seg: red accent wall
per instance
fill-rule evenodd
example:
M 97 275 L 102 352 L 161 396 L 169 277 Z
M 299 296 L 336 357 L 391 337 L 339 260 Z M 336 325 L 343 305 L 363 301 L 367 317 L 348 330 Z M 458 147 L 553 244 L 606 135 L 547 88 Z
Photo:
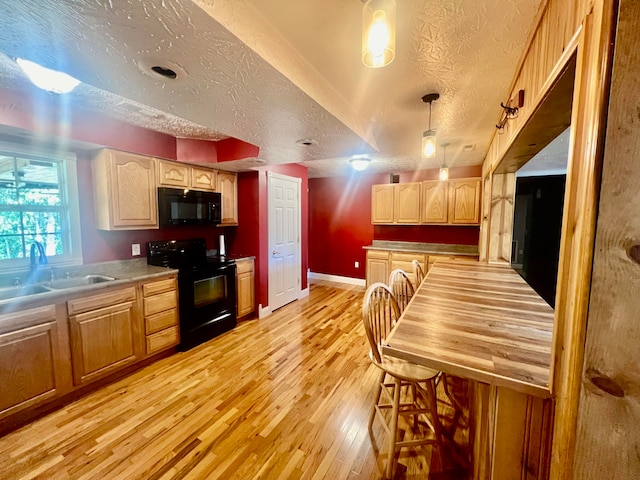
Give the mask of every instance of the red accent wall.
M 389 174 L 363 174 L 354 172 L 351 176 L 309 179 L 309 267 L 312 272 L 364 279 L 366 255 L 363 247 L 371 244 L 373 240 L 403 241 L 471 245 L 477 245 L 479 238 L 479 227 L 467 226 L 375 226 L 371 225 L 371 187 L 375 184 L 389 183 Z M 438 169 L 425 170 L 399 173 L 400 183 L 438 179 Z M 450 168 L 450 178 L 477 177 L 481 176 L 481 166 Z M 355 268 L 355 261 L 359 262 L 359 268 Z

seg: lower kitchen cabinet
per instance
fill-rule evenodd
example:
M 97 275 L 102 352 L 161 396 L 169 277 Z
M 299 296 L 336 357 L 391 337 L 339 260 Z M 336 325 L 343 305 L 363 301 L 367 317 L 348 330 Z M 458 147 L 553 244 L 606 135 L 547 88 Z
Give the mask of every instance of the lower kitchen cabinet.
M 417 260 L 419 262 L 423 272 L 427 273 L 427 255 L 416 253 L 394 252 L 390 252 L 390 272 L 396 269 L 401 269 L 406 272 L 406 273 L 415 289 L 418 287 L 417 279 L 414 273 L 413 260 Z
M 58 327 L 55 304 L 0 315 L 0 383 L 2 390 L 0 397 L 0 419 L 29 407 L 34 407 L 47 401 L 59 394 L 64 381 L 63 366 L 60 361 L 59 350 Z
M 371 250 L 367 250 L 366 279 L 366 283 L 367 287 L 376 282 L 381 282 L 387 285 L 390 271 L 389 268 L 389 251 Z
M 236 269 L 237 297 L 237 317 L 240 318 L 255 311 L 255 305 L 254 282 L 255 277 L 254 268 L 254 259 L 244 259 L 236 262 Z
M 134 340 L 139 336 L 135 313 L 136 291 L 135 286 L 80 298 L 67 303 L 69 314 L 69 330 L 71 342 L 71 355 L 74 385 L 81 385 L 110 373 L 136 361 L 140 356 Z
M 178 296 L 176 278 L 172 277 L 148 282 L 142 285 L 143 299 L 143 308 L 145 324 L 145 355 L 149 356 L 176 345 L 179 343 L 178 313 Z

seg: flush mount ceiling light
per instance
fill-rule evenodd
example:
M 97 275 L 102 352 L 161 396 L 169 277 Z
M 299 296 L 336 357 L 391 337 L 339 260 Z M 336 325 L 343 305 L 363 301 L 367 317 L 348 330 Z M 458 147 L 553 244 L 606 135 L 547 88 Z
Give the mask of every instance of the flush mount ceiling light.
M 448 168 L 446 164 L 446 147 L 450 145 L 447 143 L 443 144 L 442 143 L 443 151 L 443 163 L 441 167 L 440 168 L 439 174 L 439 178 L 442 182 L 448 180 L 449 176 Z
M 395 56 L 395 45 L 396 29 L 395 25 L 396 9 L 395 0 L 362 0 L 364 4 L 362 16 L 362 60 L 365 65 L 372 68 L 378 68 L 383 67 L 391 63 Z
M 82 82 L 69 75 L 63 72 L 44 67 L 34 62 L 20 58 L 16 58 L 16 62 L 32 83 L 43 90 L 59 94 L 69 93 Z
M 349 161 L 353 169 L 357 171 L 362 171 L 366 169 L 371 161 L 369 157 L 365 155 L 357 155 L 352 157 Z
M 432 102 L 439 99 L 439 94 L 435 93 L 431 93 L 433 94 L 428 94 L 422 97 L 422 101 L 429 104 L 429 129 L 423 132 L 422 143 L 422 158 L 434 158 L 436 151 L 436 131 L 431 129 L 431 120 Z

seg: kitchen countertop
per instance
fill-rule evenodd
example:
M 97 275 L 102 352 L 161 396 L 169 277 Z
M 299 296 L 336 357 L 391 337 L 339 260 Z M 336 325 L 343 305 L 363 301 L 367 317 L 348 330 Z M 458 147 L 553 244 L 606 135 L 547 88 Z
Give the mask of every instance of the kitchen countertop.
M 18 305 L 44 301 L 55 302 L 58 297 L 81 293 L 87 293 L 142 280 L 159 277 L 178 272 L 176 269 L 147 265 L 145 257 L 131 260 L 105 262 L 65 267 L 48 266 L 40 269 L 39 275 L 41 280 L 32 284 L 25 281 L 27 274 L 10 274 L 0 276 L 0 284 L 5 288 L 0 288 L 0 312 L 10 309 Z M 55 278 L 59 280 L 70 278 L 82 277 L 88 275 L 98 275 L 116 278 L 115 280 L 66 288 L 52 289 L 44 292 L 20 296 L 20 289 L 42 286 L 46 288 L 51 281 L 47 278 L 52 270 Z M 21 278 L 22 284 L 14 287 L 12 281 L 17 278 Z
M 432 254 L 453 255 L 479 256 L 477 245 L 464 245 L 444 244 L 430 243 L 410 242 L 373 240 L 372 245 L 363 247 L 366 250 L 385 250 L 401 252 L 412 252 Z

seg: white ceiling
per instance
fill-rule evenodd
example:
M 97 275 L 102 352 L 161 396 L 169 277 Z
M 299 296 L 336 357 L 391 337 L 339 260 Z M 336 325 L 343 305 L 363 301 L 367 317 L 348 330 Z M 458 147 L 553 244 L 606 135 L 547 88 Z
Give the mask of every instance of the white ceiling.
M 480 164 L 487 150 L 506 95 L 542 0 L 397 0 L 397 58 L 387 68 L 369 69 L 360 62 L 362 2 L 353 0 L 0 0 L 0 87 L 28 92 L 32 89 L 10 57 L 24 57 L 77 76 L 84 83 L 68 96 L 72 105 L 101 112 L 124 121 L 180 137 L 216 140 L 230 136 L 260 146 L 260 158 L 269 164 L 304 163 L 312 177 L 348 174 L 348 156 L 358 153 L 372 153 L 371 171 L 386 172 L 438 167 L 442 161 L 442 148 L 436 159 L 420 159 L 420 139 L 428 124 L 428 106 L 420 100 L 423 95 L 437 91 L 441 98 L 433 103 L 432 126 L 437 132 L 439 144 L 448 143 L 446 164 L 456 166 Z M 177 80 L 165 80 L 148 72 L 152 65 L 170 66 L 178 72 Z M 224 163 L 224 168 L 239 170 L 256 165 L 255 160 Z M 303 148 L 294 142 L 309 137 L 319 144 Z M 464 145 L 474 145 L 473 151 L 463 151 Z

